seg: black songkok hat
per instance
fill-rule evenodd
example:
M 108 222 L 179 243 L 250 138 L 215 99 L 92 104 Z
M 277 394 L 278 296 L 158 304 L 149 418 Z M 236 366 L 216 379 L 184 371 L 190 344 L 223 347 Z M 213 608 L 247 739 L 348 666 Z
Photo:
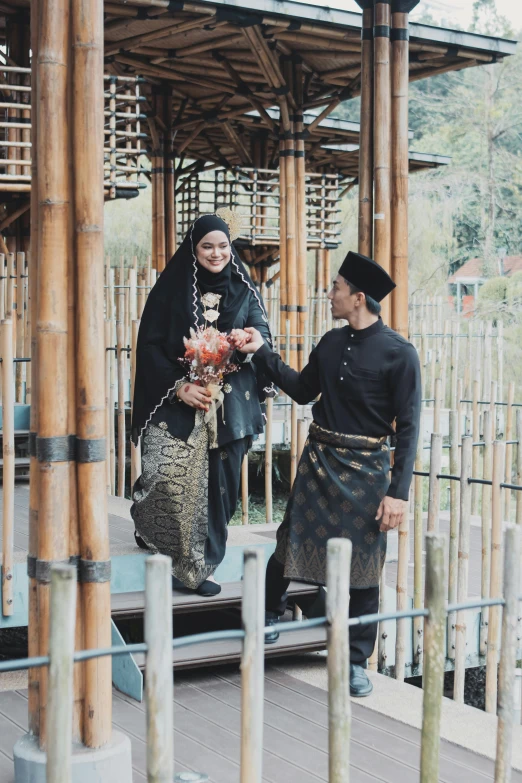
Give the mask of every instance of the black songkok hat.
M 387 296 L 396 286 L 392 279 L 380 265 L 371 259 L 361 254 L 349 251 L 342 265 L 339 270 L 339 274 L 348 282 L 370 297 L 379 302 Z

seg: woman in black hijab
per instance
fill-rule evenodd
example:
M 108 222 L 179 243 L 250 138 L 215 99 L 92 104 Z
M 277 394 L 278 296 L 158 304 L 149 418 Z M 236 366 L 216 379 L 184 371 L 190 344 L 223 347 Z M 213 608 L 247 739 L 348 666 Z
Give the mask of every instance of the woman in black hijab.
M 205 389 L 190 382 L 181 361 L 185 352 L 183 338 L 189 336 L 190 329 L 204 326 L 208 309 L 220 313 L 212 324 L 223 333 L 253 325 L 271 343 L 268 321 L 263 304 L 233 248 L 227 223 L 218 215 L 206 215 L 197 219 L 150 293 L 143 314 L 138 335 L 132 428 L 132 440 L 135 446 L 142 444 L 142 473 L 134 486 L 131 512 L 136 528 L 136 539 L 139 545 L 172 557 L 173 586 L 195 590 L 202 595 L 215 595 L 222 589 L 211 578 L 225 554 L 228 524 L 235 511 L 239 493 L 241 465 L 254 437 L 264 429 L 262 405 L 266 396 L 273 394 L 273 388 L 266 378 L 257 375 L 253 365 L 237 353 L 238 370 L 224 377 L 224 403 L 217 416 L 217 449 L 204 418 L 210 403 Z

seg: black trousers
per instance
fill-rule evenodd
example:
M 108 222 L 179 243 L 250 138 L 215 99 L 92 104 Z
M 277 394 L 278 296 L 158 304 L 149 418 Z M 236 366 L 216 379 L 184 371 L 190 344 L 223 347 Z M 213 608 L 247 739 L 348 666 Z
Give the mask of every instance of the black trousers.
M 265 594 L 265 606 L 267 610 L 282 616 L 286 610 L 288 597 L 287 590 L 290 580 L 284 577 L 284 566 L 272 556 L 267 564 Z M 374 649 L 377 635 L 377 623 L 350 627 L 350 663 L 365 666 Z M 352 588 L 350 592 L 349 613 L 350 618 L 359 617 L 369 614 L 377 613 L 379 608 L 379 586 L 367 588 Z M 307 608 L 314 604 L 314 597 L 300 599 L 299 604 L 305 614 Z

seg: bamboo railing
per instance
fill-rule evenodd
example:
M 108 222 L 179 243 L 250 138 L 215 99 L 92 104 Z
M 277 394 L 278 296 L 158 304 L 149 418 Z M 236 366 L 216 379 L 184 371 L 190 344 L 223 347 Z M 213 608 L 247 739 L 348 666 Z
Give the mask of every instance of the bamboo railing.
M 47 783 L 72 783 L 73 667 L 77 661 L 94 661 L 121 654 L 147 653 L 147 665 L 155 674 L 146 678 L 146 772 L 148 780 L 172 780 L 175 766 L 173 708 L 172 650 L 176 647 L 226 639 L 240 639 L 242 643 L 241 664 L 241 728 L 240 779 L 261 783 L 263 776 L 264 635 L 272 629 L 263 627 L 264 601 L 264 565 L 262 552 L 257 548 L 244 550 L 242 630 L 226 630 L 172 639 L 171 564 L 169 558 L 159 555 L 148 558 L 146 564 L 145 641 L 131 645 L 75 651 L 76 570 L 73 566 L 56 564 L 51 567 L 50 626 L 48 654 L 26 659 L 0 662 L 0 672 L 48 668 Z M 345 783 L 350 775 L 351 703 L 349 691 L 349 628 L 369 621 L 402 620 L 416 615 L 425 622 L 423 696 L 420 771 L 420 783 L 431 783 L 439 777 L 441 722 L 446 628 L 448 612 L 463 613 L 486 603 L 479 599 L 446 606 L 445 538 L 437 533 L 428 533 L 426 540 L 426 592 L 424 608 L 348 619 L 351 542 L 345 539 L 330 539 L 327 545 L 327 601 L 325 617 L 300 622 L 280 623 L 278 630 L 283 634 L 306 627 L 325 627 L 327 631 L 328 713 L 328 762 L 330 783 Z M 497 738 L 495 764 L 495 780 L 501 783 L 510 779 L 514 721 L 513 700 L 516 659 L 516 628 L 520 602 L 520 527 L 509 524 L 505 535 L 503 596 L 489 601 L 490 608 L 502 611 L 502 642 L 499 666 Z
M 142 157 L 147 151 L 144 141 L 149 136 L 141 129 L 146 116 L 142 111 L 142 103 L 146 100 L 141 94 L 141 85 L 145 80 L 138 76 L 125 76 L 105 75 L 105 96 L 104 117 L 99 119 L 104 125 L 104 166 L 103 185 L 106 198 L 128 197 L 146 186 L 144 175 L 149 170 L 142 164 Z M 0 191 L 29 194 L 31 190 L 31 156 L 32 152 L 31 133 L 32 108 L 31 95 L 31 69 L 0 64 L 0 75 L 3 99 L 0 103 Z M 4 229 L 29 209 L 29 199 L 0 223 L 0 229 Z

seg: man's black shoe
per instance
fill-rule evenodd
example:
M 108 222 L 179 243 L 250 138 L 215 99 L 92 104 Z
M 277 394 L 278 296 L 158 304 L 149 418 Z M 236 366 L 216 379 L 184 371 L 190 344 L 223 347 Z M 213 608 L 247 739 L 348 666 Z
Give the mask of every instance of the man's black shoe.
M 279 622 L 279 617 L 276 613 L 272 612 L 265 612 L 265 627 L 273 627 L 273 630 L 269 633 L 265 633 L 265 644 L 272 644 L 276 642 L 279 638 L 279 633 L 275 627 Z
M 370 695 L 373 690 L 373 686 L 366 673 L 364 668 L 360 665 L 354 664 L 350 664 L 350 695 L 353 697 L 364 697 Z

